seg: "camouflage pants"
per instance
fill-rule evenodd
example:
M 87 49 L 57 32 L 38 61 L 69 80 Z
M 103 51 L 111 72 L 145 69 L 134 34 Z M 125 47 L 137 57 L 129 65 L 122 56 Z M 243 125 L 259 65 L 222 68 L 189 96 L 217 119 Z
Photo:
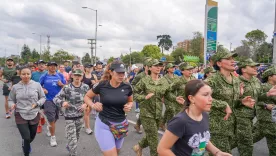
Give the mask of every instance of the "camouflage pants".
M 145 117 L 140 117 L 145 133 L 145 136 L 140 140 L 139 145 L 141 148 L 145 148 L 149 146 L 150 150 L 150 156 L 158 156 L 157 152 L 158 140 L 158 131 L 160 120 L 158 119 L 149 118 Z
M 69 148 L 69 152 L 70 156 L 74 156 L 77 155 L 77 143 L 79 139 L 80 135 L 80 131 L 82 127 L 83 121 L 82 117 L 81 119 L 73 120 L 66 120 L 65 127 L 66 138 L 68 139 L 68 144 L 67 144 Z
M 163 117 L 161 123 L 161 125 L 164 125 L 173 118 L 175 113 L 174 110 L 174 109 L 171 103 L 167 103 L 167 105 L 165 102 L 165 105 L 166 109 Z
M 255 143 L 259 141 L 265 137 L 266 137 L 268 149 L 269 149 L 269 155 L 272 156 L 276 156 L 276 123 L 271 122 L 261 121 L 258 120 L 254 125 L 253 132 L 253 142 Z
M 253 128 L 253 123 L 252 118 L 236 117 L 236 129 L 237 147 L 240 154 L 240 156 L 252 156 L 253 154 L 253 132 L 252 134 Z
M 235 139 L 229 136 L 225 136 L 218 134 L 212 134 L 211 132 L 211 139 L 210 141 L 219 149 L 224 152 L 231 153 L 231 150 L 235 143 Z M 209 154 L 210 156 L 212 155 L 210 154 Z

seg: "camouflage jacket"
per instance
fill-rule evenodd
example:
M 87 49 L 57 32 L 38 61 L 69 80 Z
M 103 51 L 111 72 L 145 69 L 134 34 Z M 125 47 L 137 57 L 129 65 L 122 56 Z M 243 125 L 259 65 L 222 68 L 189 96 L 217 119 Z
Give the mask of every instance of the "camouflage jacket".
M 213 95 L 212 93 L 213 100 L 211 110 L 209 115 L 210 119 L 210 127 L 211 133 L 215 133 L 224 135 L 229 136 L 233 136 L 234 133 L 235 111 L 225 122 L 224 117 L 226 115 L 225 111 L 227 104 L 229 105 L 233 112 L 234 111 L 233 109 L 237 104 L 240 98 L 240 81 L 238 78 L 231 74 L 232 76 L 232 83 L 229 83 L 223 75 L 219 72 L 217 72 L 206 80 L 206 81 L 212 89 Z
M 265 104 L 274 104 L 275 106 L 276 102 L 276 97 L 274 96 L 271 97 L 261 98 L 260 97 L 258 103 L 256 103 L 257 117 L 257 118 L 259 121 L 263 121 L 272 122 L 272 120 L 271 111 L 266 109 L 265 108 Z M 265 83 L 261 85 L 262 87 L 261 92 L 262 90 L 263 94 L 265 94 L 274 86 L 268 83 Z
M 185 94 L 185 86 L 189 80 L 187 80 L 184 76 L 180 76 L 182 77 L 179 77 L 178 81 L 177 81 L 172 85 L 172 89 L 175 90 L 176 90 L 177 97 L 178 96 L 183 96 L 184 98 Z M 190 79 L 191 80 L 195 79 L 195 77 L 193 76 L 191 76 Z
M 142 78 L 146 76 L 146 73 L 144 71 L 136 75 L 131 83 L 131 85 L 135 86 Z
M 171 94 L 170 86 L 166 79 L 165 78 L 161 78 L 157 81 L 152 80 L 151 76 L 146 76 L 140 80 L 137 85 L 134 86 L 134 100 L 139 101 L 140 115 L 142 117 L 147 117 L 157 119 L 161 119 L 163 103 L 162 102 L 162 98 L 164 97 L 172 101 L 176 98 L 173 94 Z M 145 97 L 150 93 L 154 93 L 154 94 L 150 99 L 146 100 Z
M 170 86 L 171 85 L 175 85 L 173 84 L 179 80 L 179 76 L 175 75 L 171 78 L 167 73 L 163 78 L 166 79 Z M 177 105 L 181 105 L 179 104 L 175 101 L 172 101 L 166 98 L 165 97 L 164 102 L 166 105 L 169 105 L 171 106 L 175 104 Z M 171 90 L 171 94 L 173 94 L 176 98 L 177 94 L 177 91 L 175 90 Z
M 244 92 L 241 98 L 242 99 L 247 96 L 251 96 L 256 102 L 256 103 L 258 102 L 258 98 L 261 94 L 261 85 L 260 81 L 256 77 L 252 77 L 251 80 L 248 80 L 241 76 L 239 76 L 239 80 L 244 84 Z M 237 104 L 237 105 L 235 108 L 235 115 L 238 117 L 243 117 L 254 118 L 255 116 L 255 108 L 250 108 L 242 104 L 240 100 Z
M 67 101 L 69 103 L 69 107 L 66 109 L 65 110 L 64 117 L 67 118 L 71 118 L 82 117 L 83 115 L 83 114 L 79 109 L 84 102 L 84 97 L 88 90 L 89 90 L 89 86 L 83 83 L 82 83 L 80 87 L 76 87 L 71 84 L 73 83 L 70 83 L 62 88 L 62 90 L 57 94 L 53 100 L 55 104 L 59 107 L 62 107 L 63 102 Z

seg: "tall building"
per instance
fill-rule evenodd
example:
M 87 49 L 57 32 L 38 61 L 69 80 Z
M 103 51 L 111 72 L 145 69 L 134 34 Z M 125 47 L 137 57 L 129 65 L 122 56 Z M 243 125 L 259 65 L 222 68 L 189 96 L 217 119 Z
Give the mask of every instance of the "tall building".
M 190 47 L 191 41 L 189 40 L 185 40 L 182 42 L 178 42 L 177 44 L 177 48 L 182 48 L 186 51 L 188 51 L 186 52 L 190 51 Z
M 191 40 L 186 40 L 188 39 L 184 40 L 183 42 L 178 42 L 177 44 L 177 48 L 183 48 L 186 52 L 190 52 L 191 50 Z M 204 49 L 204 39 L 203 37 L 200 45 L 200 52 L 203 53 Z

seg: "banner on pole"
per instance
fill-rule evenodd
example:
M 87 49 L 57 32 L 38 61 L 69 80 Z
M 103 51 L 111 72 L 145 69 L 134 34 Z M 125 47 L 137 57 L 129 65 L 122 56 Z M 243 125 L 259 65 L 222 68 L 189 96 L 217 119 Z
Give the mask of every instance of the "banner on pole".
M 209 57 L 216 53 L 217 49 L 217 27 L 218 21 L 217 23 L 218 17 L 218 2 L 211 0 L 206 0 L 205 21 L 205 32 L 204 37 L 205 35 L 204 44 L 204 65 L 206 66 L 207 61 Z
M 217 48 L 217 26 L 218 8 L 218 3 L 214 1 L 210 0 L 208 0 L 207 7 L 207 18 L 206 16 L 207 24 L 207 50 L 206 48 L 208 54 L 212 55 L 216 52 Z

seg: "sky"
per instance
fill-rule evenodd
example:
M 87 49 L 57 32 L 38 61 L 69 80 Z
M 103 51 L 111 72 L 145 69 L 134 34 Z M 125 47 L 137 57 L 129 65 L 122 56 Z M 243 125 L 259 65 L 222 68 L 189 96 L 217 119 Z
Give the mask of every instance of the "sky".
M 102 59 L 112 57 L 118 57 L 122 54 L 128 54 L 131 46 L 131 51 L 141 51 L 145 45 L 150 44 L 157 45 L 158 42 L 156 36 L 166 34 L 170 35 L 174 45 L 186 39 L 191 39 L 195 30 L 204 33 L 205 0 L 46 0 L 0 0 L 0 57 L 19 54 L 23 45 L 26 44 L 32 49 L 40 50 L 40 34 L 42 50 L 47 47 L 47 35 L 50 35 L 50 50 L 52 54 L 57 50 L 62 49 L 70 53 L 82 57 L 86 52 L 90 53 L 89 45 L 87 39 L 95 38 L 96 12 L 92 10 L 81 8 L 86 7 L 97 10 L 98 16 L 98 25 L 97 38 L 97 56 Z M 241 40 L 245 39 L 245 34 L 252 30 L 259 29 L 264 31 L 268 36 L 267 41 L 270 42 L 273 34 L 274 26 L 274 14 L 275 0 L 216 0 L 219 6 L 218 19 L 218 42 L 229 49 L 232 42 L 232 49 L 239 46 Z M 170 50 L 164 53 L 170 53 Z

